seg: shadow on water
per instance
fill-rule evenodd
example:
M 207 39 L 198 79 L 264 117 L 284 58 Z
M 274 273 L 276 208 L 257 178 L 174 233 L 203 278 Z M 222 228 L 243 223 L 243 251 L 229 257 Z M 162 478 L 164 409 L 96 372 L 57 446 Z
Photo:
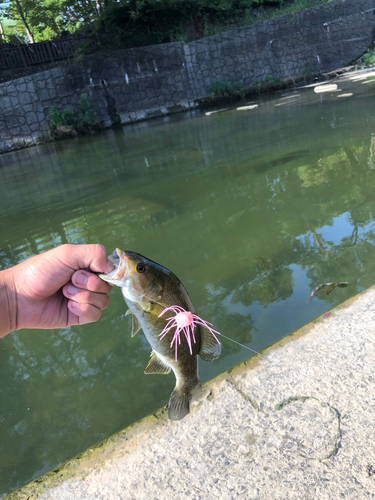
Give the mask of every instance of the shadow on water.
M 264 102 L 252 113 L 229 112 L 209 117 L 194 112 L 191 119 L 177 116 L 67 142 L 52 144 L 0 156 L 0 269 L 7 268 L 28 257 L 64 243 L 103 243 L 110 253 L 116 246 L 137 251 L 173 270 L 185 284 L 200 315 L 229 337 L 258 351 L 332 307 L 373 284 L 375 229 L 375 116 L 372 110 L 374 96 L 370 93 L 348 102 L 313 96 L 292 106 L 276 107 L 274 98 Z M 166 403 L 174 383 L 173 377 L 151 377 L 143 374 L 151 350 L 141 333 L 132 339 L 121 294 L 115 289 L 111 294 L 111 305 L 96 324 L 56 331 L 21 331 L 0 340 L 1 366 L 0 494 L 11 491 Z M 201 363 L 200 370 L 203 382 L 248 357 L 249 352 L 223 338 L 223 357 L 212 363 Z M 322 282 L 350 281 L 353 285 L 335 290 L 327 296 L 322 290 L 307 304 L 311 291 Z

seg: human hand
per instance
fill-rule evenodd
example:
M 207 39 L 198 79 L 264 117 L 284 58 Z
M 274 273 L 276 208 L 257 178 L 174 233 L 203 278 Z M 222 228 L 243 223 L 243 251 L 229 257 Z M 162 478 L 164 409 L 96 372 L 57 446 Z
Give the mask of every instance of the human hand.
M 105 273 L 112 271 L 114 266 L 108 261 L 105 248 L 100 245 L 64 245 L 33 257 L 12 268 L 0 272 L 0 307 L 1 311 L 0 326 L 0 336 L 15 330 L 26 328 L 33 328 L 44 329 L 61 328 L 89 323 L 96 321 L 100 318 L 102 312 L 109 304 L 108 294 L 112 287 L 90 271 Z M 8 327 L 6 319 L 8 309 Z

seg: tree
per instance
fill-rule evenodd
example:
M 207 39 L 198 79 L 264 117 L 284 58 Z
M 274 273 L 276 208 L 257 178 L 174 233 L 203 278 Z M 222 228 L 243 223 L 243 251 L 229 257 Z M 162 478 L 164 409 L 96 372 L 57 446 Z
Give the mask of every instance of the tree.
M 4 41 L 5 41 L 5 37 L 3 25 L 2 24 L 0 20 L 0 43 Z
M 6 28 L 7 35 L 14 34 L 21 39 L 27 40 L 31 43 L 52 39 L 60 36 L 63 31 L 73 32 L 82 25 L 88 25 L 101 14 L 107 5 L 108 1 L 96 0 L 0 0 L 0 20 Z M 3 35 L 4 28 L 0 27 L 0 40 Z
M 85 24 L 89 24 L 98 14 L 98 12 L 101 12 L 101 5 L 100 0 L 63 0 L 61 7 L 61 18 L 65 29 L 71 32 L 80 26 Z M 97 3 L 99 3 L 99 10 L 97 10 Z
M 34 2 L 31 0 L 11 0 L 7 6 L 3 7 L 3 12 L 4 18 L 17 22 L 17 28 L 21 30 L 22 34 L 26 33 L 28 39 L 30 43 L 34 43 L 34 36 L 31 29 L 29 21 L 30 15 L 30 11 L 32 10 Z

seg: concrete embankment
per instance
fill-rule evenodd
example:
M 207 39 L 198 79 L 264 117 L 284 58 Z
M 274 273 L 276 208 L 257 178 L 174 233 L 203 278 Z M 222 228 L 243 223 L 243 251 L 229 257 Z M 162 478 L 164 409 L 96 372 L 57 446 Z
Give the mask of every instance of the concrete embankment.
M 375 497 L 375 424 L 375 286 L 266 349 L 262 356 L 256 356 L 228 371 L 207 384 L 199 400 L 193 404 L 192 413 L 180 422 L 169 422 L 163 410 L 144 419 L 6 498 L 11 499 L 69 500 L 116 499 L 232 499 L 236 498 L 257 499 L 366 499 Z

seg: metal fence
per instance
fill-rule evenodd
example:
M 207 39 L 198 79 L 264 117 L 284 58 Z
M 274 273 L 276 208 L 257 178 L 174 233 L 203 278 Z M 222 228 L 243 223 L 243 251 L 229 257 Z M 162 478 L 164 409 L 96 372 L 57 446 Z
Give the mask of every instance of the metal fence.
M 79 48 L 83 49 L 85 53 L 89 53 L 97 47 L 97 42 L 96 38 L 90 37 L 82 37 L 78 38 L 70 38 L 38 43 L 21 45 L 16 47 L 0 47 L 0 70 L 8 69 L 22 66 L 26 67 L 34 65 L 52 62 L 65 59 L 74 56 Z

